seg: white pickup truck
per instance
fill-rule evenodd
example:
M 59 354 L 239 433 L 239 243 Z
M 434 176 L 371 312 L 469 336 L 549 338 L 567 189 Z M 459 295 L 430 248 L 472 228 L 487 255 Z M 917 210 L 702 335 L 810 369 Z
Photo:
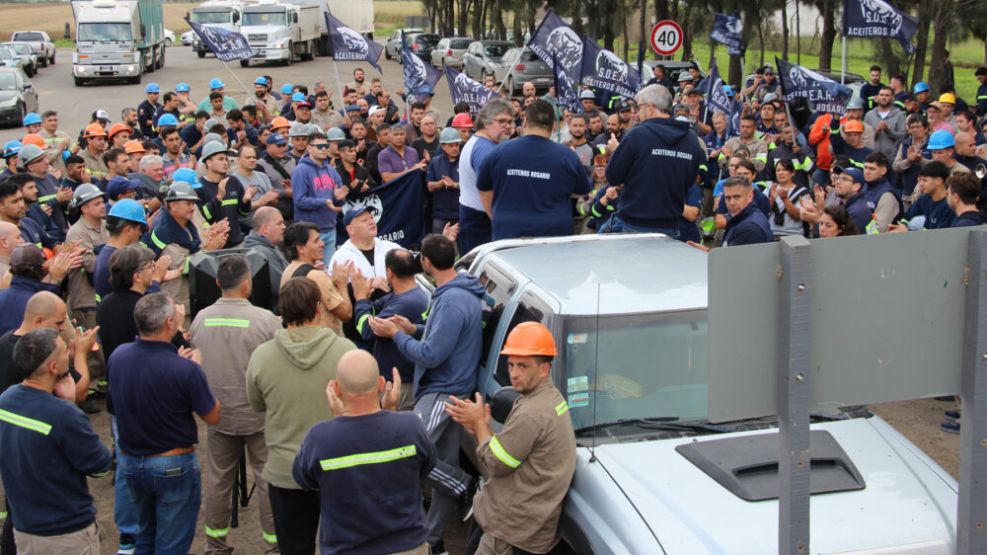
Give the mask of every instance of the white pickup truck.
M 33 51 L 37 55 L 42 67 L 55 63 L 56 53 L 55 45 L 46 32 L 34 30 L 28 31 L 17 31 L 12 34 L 11 41 L 18 42 L 29 43 Z

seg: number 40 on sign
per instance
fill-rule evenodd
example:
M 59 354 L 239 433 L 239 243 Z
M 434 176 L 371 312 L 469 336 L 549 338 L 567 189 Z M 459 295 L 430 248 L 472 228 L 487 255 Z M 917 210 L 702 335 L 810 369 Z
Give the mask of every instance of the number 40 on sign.
M 683 32 L 681 27 L 675 20 L 663 20 L 655 24 L 651 31 L 650 40 L 651 47 L 658 55 L 665 56 L 671 56 L 682 46 L 683 38 Z

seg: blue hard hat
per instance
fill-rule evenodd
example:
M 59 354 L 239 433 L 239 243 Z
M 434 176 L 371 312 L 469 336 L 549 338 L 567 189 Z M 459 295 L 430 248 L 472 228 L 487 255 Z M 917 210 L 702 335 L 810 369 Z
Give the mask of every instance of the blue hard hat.
M 301 92 L 296 92 L 292 95 L 291 100 L 293 102 L 298 102 L 307 101 L 307 98 L 305 94 Z
M 143 206 L 135 200 L 131 199 L 122 199 L 113 204 L 107 215 L 121 219 L 138 223 L 147 226 L 146 214 Z
M 254 84 L 256 85 L 267 86 L 267 79 L 263 76 L 259 76 L 254 80 Z
M 156 83 L 155 82 L 151 82 L 146 85 L 145 89 L 145 93 L 149 94 L 152 93 L 160 93 L 160 86 Z
M 21 142 L 17 140 L 12 140 L 7 142 L 3 145 L 2 156 L 5 159 L 9 158 L 18 154 L 22 146 Z
M 157 127 L 170 126 L 178 126 L 179 123 L 177 118 L 173 114 L 167 113 L 163 113 L 159 118 L 157 122 Z
M 209 86 L 210 90 L 214 90 L 222 88 L 226 88 L 222 80 L 218 78 L 214 78 L 210 81 Z
M 730 85 L 723 85 L 723 90 L 727 97 L 734 97 L 735 93 L 732 86 Z
M 40 115 L 34 112 L 30 113 L 26 114 L 23 120 L 23 126 L 33 125 L 43 123 Z
M 183 82 L 179 82 L 175 87 L 175 92 L 189 92 L 190 88 L 188 84 Z
M 178 168 L 172 175 L 172 181 L 179 181 L 189 183 L 194 189 L 198 189 L 202 187 L 197 174 L 192 168 Z
M 947 130 L 941 129 L 934 132 L 930 137 L 927 147 L 930 150 L 942 150 L 948 148 L 954 148 L 956 143 L 953 134 Z
M 929 91 L 929 85 L 925 82 L 919 82 L 914 85 L 913 90 L 913 94 L 916 94 Z
M 291 94 L 293 90 L 293 85 L 289 83 L 285 83 L 281 88 L 281 93 L 284 94 Z

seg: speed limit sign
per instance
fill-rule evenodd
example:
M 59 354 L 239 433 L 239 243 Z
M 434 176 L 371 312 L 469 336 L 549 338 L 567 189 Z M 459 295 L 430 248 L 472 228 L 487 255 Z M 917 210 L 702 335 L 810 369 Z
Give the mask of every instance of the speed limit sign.
M 661 20 L 653 28 L 651 32 L 650 42 L 653 49 L 658 55 L 667 56 L 671 56 L 682 46 L 683 38 L 683 32 L 681 27 L 675 20 Z

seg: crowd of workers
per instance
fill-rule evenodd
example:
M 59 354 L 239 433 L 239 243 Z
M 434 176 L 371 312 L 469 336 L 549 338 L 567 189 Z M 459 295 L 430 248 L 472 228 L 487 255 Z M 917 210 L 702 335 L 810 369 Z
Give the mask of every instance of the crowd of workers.
M 744 109 L 737 121 L 706 107 L 698 65 L 671 78 L 659 63 L 650 82 L 635 95 L 601 107 L 593 90 L 580 91 L 581 111 L 570 110 L 526 82 L 520 98 L 505 98 L 492 78 L 483 84 L 498 92 L 475 113 L 461 103 L 445 121 L 427 97 L 400 109 L 380 83 L 357 68 L 338 108 L 323 84 L 275 86 L 267 75 L 256 78 L 254 96 L 240 106 L 214 78 L 207 97 L 196 103 L 184 82 L 164 93 L 152 82 L 139 106 L 123 108 L 116 123 L 101 109 L 76 138 L 59 129 L 58 113 L 27 114 L 23 139 L 4 144 L 0 196 L 0 470 L 6 496 L 2 553 L 99 553 L 100 536 L 86 479 L 112 473 L 118 553 L 187 553 L 195 535 L 204 473 L 206 553 L 230 553 L 230 498 L 240 464 L 248 465 L 259 496 L 263 551 L 312 554 L 389 553 L 442 554 L 449 520 L 471 509 L 475 525 L 469 547 L 482 554 L 548 553 L 556 548 L 561 505 L 575 469 L 575 443 L 565 401 L 549 378 L 556 345 L 541 324 L 519 324 L 504 343 L 512 385 L 522 395 L 502 428 L 495 433 L 475 376 L 482 348 L 483 285 L 455 268 L 457 257 L 492 240 L 577 234 L 659 232 L 702 249 L 769 242 L 790 234 L 823 238 L 982 224 L 984 213 L 987 67 L 975 71 L 982 87 L 971 105 L 947 90 L 933 100 L 924 82 L 906 92 L 904 78 L 895 74 L 885 86 L 878 66 L 840 117 L 785 104 L 773 68 L 765 65 L 735 94 Z M 425 237 L 412 251 L 377 237 L 378 214 L 354 200 L 413 171 L 423 173 Z M 199 253 L 235 248 L 219 257 L 214 277 L 222 296 L 204 307 L 190 287 L 190 268 Z M 102 444 L 84 413 L 103 410 L 111 416 L 112 450 Z M 249 252 L 266 262 L 265 306 L 257 306 Z M 208 425 L 204 470 L 199 467 L 195 414 Z M 476 449 L 464 465 L 464 431 Z M 421 273 L 435 285 L 431 296 L 415 279 Z

